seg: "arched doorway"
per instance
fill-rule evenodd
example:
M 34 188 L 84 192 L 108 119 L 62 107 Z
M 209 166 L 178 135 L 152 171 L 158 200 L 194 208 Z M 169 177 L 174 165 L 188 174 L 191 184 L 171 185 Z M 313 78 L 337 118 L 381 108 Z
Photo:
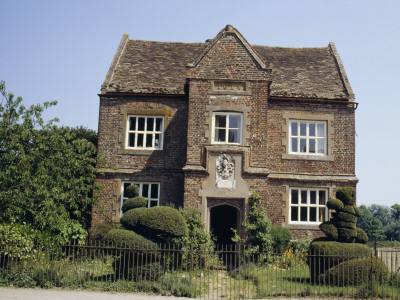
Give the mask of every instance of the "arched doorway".
M 216 244 L 220 245 L 224 245 L 235 244 L 232 240 L 234 234 L 231 228 L 237 230 L 238 228 L 239 210 L 231 205 L 224 204 L 210 208 L 210 230 L 213 235 L 216 239 Z

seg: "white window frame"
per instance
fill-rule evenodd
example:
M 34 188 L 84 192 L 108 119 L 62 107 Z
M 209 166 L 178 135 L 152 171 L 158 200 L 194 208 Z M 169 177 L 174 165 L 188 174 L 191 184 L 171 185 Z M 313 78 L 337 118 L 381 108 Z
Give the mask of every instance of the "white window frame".
M 299 120 L 289 120 L 289 154 L 302 155 L 323 156 L 327 156 L 327 127 L 328 125 L 326 121 Z M 306 152 L 301 152 L 300 147 L 300 140 L 305 138 L 306 142 Z M 300 123 L 306 124 L 306 135 L 301 137 L 300 133 Z M 318 125 L 324 125 L 324 136 L 319 138 L 318 134 Z M 318 140 L 323 140 L 323 145 L 324 149 L 323 153 L 318 153 Z M 292 123 L 298 123 L 297 128 L 297 135 L 293 135 L 292 130 Z M 310 124 L 315 125 L 315 136 L 310 136 Z M 293 151 L 292 147 L 292 143 L 294 138 L 298 139 L 297 140 L 297 151 Z M 315 140 L 314 142 L 315 152 L 310 152 L 310 148 L 309 146 L 311 140 Z
M 233 112 L 213 112 L 212 119 L 212 131 L 211 136 L 213 145 L 214 144 L 234 144 L 238 145 L 242 144 L 243 128 L 243 113 Z M 238 129 L 239 131 L 239 141 L 238 143 L 230 142 L 228 141 L 229 137 L 229 129 Z M 229 116 L 232 115 L 240 116 L 240 121 L 239 128 L 229 128 Z M 222 142 L 221 141 L 217 141 L 215 136 L 215 132 L 217 128 L 219 129 L 223 129 L 225 128 L 225 135 L 226 141 Z M 226 126 L 226 127 L 216 127 L 216 116 L 227 116 L 226 121 L 227 119 Z
M 164 130 L 164 122 L 165 124 L 164 116 L 144 115 L 127 115 L 126 132 L 126 140 L 125 145 L 126 149 L 154 150 L 163 150 Z M 138 127 L 138 122 L 139 118 L 145 118 L 145 127 L 143 131 L 140 131 Z M 147 119 L 154 119 L 153 124 L 153 130 L 151 131 L 147 130 Z M 147 135 L 152 135 L 152 147 L 146 147 L 146 139 Z M 143 146 L 137 146 L 138 134 L 143 134 Z M 135 138 L 134 145 L 132 148 L 129 144 L 129 140 L 130 134 L 135 134 Z M 135 122 L 135 130 L 130 130 L 131 118 L 136 118 Z M 156 129 L 156 119 L 162 119 L 159 132 Z M 157 147 L 155 144 L 156 139 L 155 138 L 156 134 L 159 134 L 160 138 L 159 139 L 159 144 Z
M 151 203 L 157 202 L 155 206 L 159 206 L 160 200 L 160 182 L 146 182 L 126 181 L 122 181 L 121 186 L 121 204 L 120 215 L 122 215 L 122 206 L 124 201 L 128 199 L 127 197 L 124 197 L 124 192 L 125 184 L 134 184 L 139 186 L 139 196 L 142 196 L 143 189 L 143 185 L 148 184 L 149 188 L 148 197 L 144 197 L 148 200 L 148 204 L 147 207 L 151 207 Z M 156 198 L 152 198 L 151 195 L 151 185 L 156 185 L 158 186 L 157 193 L 158 197 Z
M 314 188 L 294 187 L 289 188 L 289 211 L 288 216 L 289 224 L 309 224 L 318 225 L 327 220 L 328 220 L 328 209 L 326 205 L 328 198 L 328 189 L 324 188 Z M 301 221 L 301 207 L 307 207 L 307 221 Z M 297 190 L 298 196 L 298 204 L 292 204 L 292 191 Z M 316 208 L 316 221 L 310 221 L 310 208 Z M 319 204 L 319 192 L 324 190 L 325 194 L 325 204 Z M 315 190 L 316 194 L 316 203 L 311 205 L 310 200 L 310 192 Z M 298 207 L 297 216 L 297 221 L 292 221 L 292 207 Z M 306 203 L 302 203 L 301 195 L 301 191 L 307 191 L 307 199 Z M 319 208 L 325 208 L 324 218 L 323 220 L 319 220 Z

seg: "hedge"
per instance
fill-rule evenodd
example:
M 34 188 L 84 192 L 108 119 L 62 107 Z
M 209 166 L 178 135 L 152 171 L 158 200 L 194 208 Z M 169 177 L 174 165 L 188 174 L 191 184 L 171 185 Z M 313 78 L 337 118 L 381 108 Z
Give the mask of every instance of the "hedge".
M 136 230 L 140 217 L 147 209 L 142 207 L 140 208 L 138 208 L 132 209 L 123 214 L 123 215 L 120 220 L 120 222 L 124 227 L 124 228 L 132 230 Z
M 187 235 L 187 226 L 184 218 L 181 213 L 177 210 L 171 207 L 161 206 L 154 207 L 148 208 L 140 214 L 137 228 L 138 232 L 150 237 L 155 238 L 160 238 L 163 240 L 169 241 L 170 239 Z
M 342 263 L 330 269 L 326 273 L 321 275 L 320 281 L 330 285 L 343 286 L 357 286 L 368 282 L 377 281 L 382 283 L 387 281 L 389 272 L 387 267 L 383 261 L 379 257 L 367 257 L 355 259 L 348 261 Z
M 320 279 L 320 275 L 325 273 L 329 269 L 346 261 L 362 257 L 371 257 L 371 249 L 367 246 L 363 244 L 353 243 L 342 243 L 334 241 L 327 241 L 322 238 L 314 240 L 310 245 L 308 252 L 307 260 L 310 270 L 310 274 L 311 282 L 316 282 Z
M 336 192 L 336 198 L 342 201 L 344 205 L 354 205 L 356 201 L 356 193 L 354 188 L 348 187 L 342 187 L 344 188 L 339 188 Z
M 143 207 L 147 207 L 148 203 L 148 200 L 145 198 L 141 196 L 136 196 L 138 197 L 130 198 L 128 199 L 123 202 L 122 209 L 123 213 L 125 213 L 130 210 L 133 209 Z
M 159 249 L 156 243 L 132 231 L 123 229 L 111 229 L 105 237 L 105 241 L 109 243 L 115 244 L 120 247 L 133 248 Z

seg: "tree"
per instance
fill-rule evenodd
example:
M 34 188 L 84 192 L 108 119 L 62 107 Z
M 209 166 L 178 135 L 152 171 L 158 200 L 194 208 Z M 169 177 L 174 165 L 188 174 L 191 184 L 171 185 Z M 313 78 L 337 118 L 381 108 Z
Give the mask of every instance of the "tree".
M 22 104 L 21 96 L 14 100 L 14 95 L 5 91 L 5 83 L 0 81 L 0 91 L 3 98 L 0 104 L 0 222 L 7 222 L 26 223 L 41 231 L 50 233 L 58 236 L 60 240 L 84 239 L 86 235 L 87 217 L 95 201 L 93 195 L 93 183 L 96 176 L 95 158 L 96 148 L 94 144 L 76 133 L 77 130 L 66 127 L 56 127 L 57 118 L 45 123 L 42 117 L 42 111 L 56 104 L 56 101 L 33 105 L 27 108 Z
M 375 204 L 373 204 L 368 207 L 368 208 L 373 217 L 374 217 L 380 220 L 382 224 L 389 224 L 391 221 L 391 217 L 390 210 L 387 206 Z
M 383 239 L 385 238 L 384 229 L 382 222 L 376 217 L 374 217 L 370 210 L 364 205 L 362 205 L 358 208 L 361 210 L 362 214 L 357 220 L 357 226 L 365 231 L 369 238 L 376 239 Z

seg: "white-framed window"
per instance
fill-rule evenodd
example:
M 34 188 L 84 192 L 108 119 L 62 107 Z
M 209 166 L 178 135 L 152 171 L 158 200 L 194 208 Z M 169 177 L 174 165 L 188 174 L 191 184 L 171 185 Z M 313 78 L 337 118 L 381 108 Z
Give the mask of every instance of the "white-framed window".
M 131 149 L 161 150 L 163 146 L 164 116 L 154 116 L 132 115 L 128 115 L 127 120 L 126 149 Z
M 321 121 L 290 120 L 289 139 L 289 154 L 323 155 L 327 155 L 327 122 Z
M 213 126 L 212 131 L 212 143 L 219 144 L 242 144 L 242 123 L 243 115 L 242 113 L 224 112 L 213 112 L 213 118 L 212 122 Z
M 121 209 L 124 201 L 125 200 L 129 199 L 128 198 L 125 194 L 125 192 L 126 188 L 132 184 L 138 185 L 139 189 L 139 195 L 147 199 L 148 201 L 148 207 L 157 206 L 159 206 L 160 194 L 160 183 L 158 182 L 143 182 L 123 181 L 121 187 Z M 121 215 L 122 213 L 122 208 L 121 210 Z
M 328 194 L 328 189 L 312 188 L 290 188 L 289 211 L 289 223 L 294 224 L 319 224 L 322 222 L 327 220 L 328 214 L 328 210 L 326 206 Z

